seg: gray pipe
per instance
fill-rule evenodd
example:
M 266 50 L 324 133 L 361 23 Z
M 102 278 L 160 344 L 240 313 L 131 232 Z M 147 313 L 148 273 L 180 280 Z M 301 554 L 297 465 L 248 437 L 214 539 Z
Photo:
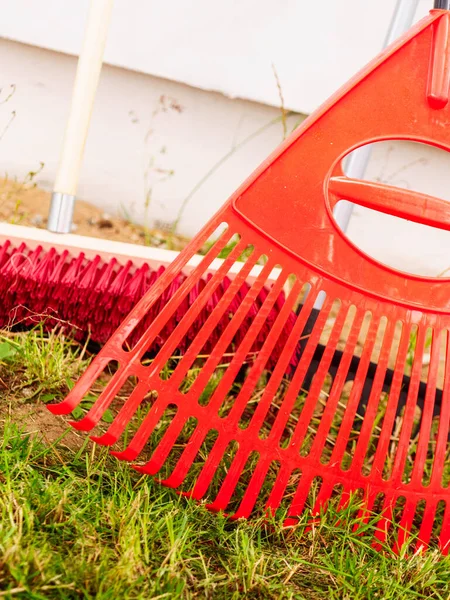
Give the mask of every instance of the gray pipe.
M 384 42 L 384 48 L 388 46 L 410 28 L 413 23 L 419 0 L 398 0 L 397 5 Z M 371 154 L 371 146 L 366 146 L 355 151 L 346 159 L 344 168 L 347 175 L 350 177 L 359 179 L 364 177 Z M 343 231 L 347 230 L 354 205 L 346 201 L 342 201 L 336 207 L 334 213 L 335 220 Z

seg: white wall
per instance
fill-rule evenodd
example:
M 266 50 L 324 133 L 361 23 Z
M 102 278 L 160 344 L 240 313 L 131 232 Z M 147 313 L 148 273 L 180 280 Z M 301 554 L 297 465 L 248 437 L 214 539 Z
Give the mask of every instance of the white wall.
M 189 84 L 203 89 L 219 91 L 230 97 L 244 98 L 276 106 L 280 104 L 272 69 L 275 64 L 282 86 L 286 106 L 296 111 L 309 113 L 375 55 L 381 48 L 397 0 L 116 0 L 105 57 L 106 63 Z M 79 53 L 89 0 L 1 0 L 0 36 L 71 54 Z M 420 0 L 417 18 L 425 15 L 432 5 L 432 0 Z
M 176 218 L 181 204 L 192 188 L 228 153 L 250 135 L 267 126 L 265 130 L 233 154 L 193 197 L 180 223 L 180 231 L 191 235 L 211 216 L 233 191 L 282 139 L 283 131 L 280 123 L 269 124 L 281 114 L 278 109 L 242 100 L 230 100 L 217 93 L 206 92 L 177 83 L 105 65 L 102 73 L 83 165 L 78 195 L 103 207 L 110 212 L 123 211 L 137 221 L 144 221 L 146 193 L 152 188 L 152 197 L 149 212 L 149 219 L 171 222 Z M 0 142 L 0 174 L 6 173 L 22 178 L 42 161 L 46 164 L 36 181 L 51 191 L 69 106 L 76 62 L 72 57 L 0 39 L 0 87 L 5 98 L 10 84 L 16 84 L 16 92 L 7 103 L 0 105 L 0 133 L 8 122 L 12 111 L 17 114 Z M 162 94 L 182 106 L 182 113 L 170 108 L 164 113 L 160 101 Z M 291 129 L 299 118 L 290 118 Z

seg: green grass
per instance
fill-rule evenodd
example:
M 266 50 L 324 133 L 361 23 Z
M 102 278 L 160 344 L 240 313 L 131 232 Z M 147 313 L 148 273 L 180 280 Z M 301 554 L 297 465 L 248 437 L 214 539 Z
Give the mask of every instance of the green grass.
M 83 442 L 84 436 L 69 442 L 72 432 L 61 425 L 60 435 L 53 440 L 31 433 L 23 410 L 37 411 L 42 402 L 65 394 L 89 359 L 85 349 L 56 334 L 46 338 L 38 328 L 34 332 L 0 337 L 0 598 L 87 598 L 110 599 L 191 598 L 382 599 L 408 600 L 414 598 L 444 599 L 450 597 L 450 559 L 444 558 L 433 548 L 425 554 L 412 555 L 406 550 L 397 557 L 388 547 L 379 553 L 371 547 L 370 534 L 374 526 L 371 522 L 358 534 L 353 531 L 357 502 L 338 515 L 335 505 L 310 528 L 310 515 L 306 512 L 294 528 L 282 528 L 280 516 L 270 522 L 256 520 L 233 522 L 160 486 L 149 477 L 139 475 L 126 464 L 111 458 L 105 449 Z

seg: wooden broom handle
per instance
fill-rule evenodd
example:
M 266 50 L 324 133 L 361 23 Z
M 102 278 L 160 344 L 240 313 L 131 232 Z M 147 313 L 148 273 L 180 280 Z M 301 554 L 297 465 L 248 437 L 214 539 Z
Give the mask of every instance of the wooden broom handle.
M 53 231 L 66 232 L 70 230 L 73 208 L 88 130 L 100 74 L 113 4 L 113 0 L 91 0 L 82 48 L 79 56 L 72 97 L 71 105 L 54 186 L 54 191 L 49 218 L 49 228 Z

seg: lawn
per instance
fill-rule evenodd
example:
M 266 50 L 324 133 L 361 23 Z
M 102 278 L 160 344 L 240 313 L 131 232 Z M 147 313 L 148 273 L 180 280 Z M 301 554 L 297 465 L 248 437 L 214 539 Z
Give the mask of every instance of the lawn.
M 282 514 L 270 519 L 257 518 L 249 521 L 231 521 L 222 515 L 210 513 L 203 504 L 196 504 L 131 469 L 128 464 L 113 459 L 108 452 L 67 427 L 64 421 L 49 414 L 43 404 L 63 397 L 90 360 L 89 350 L 56 333 L 45 336 L 39 328 L 27 333 L 0 333 L 0 423 L 1 433 L 0 472 L 0 598 L 96 598 L 100 599 L 205 598 L 391 599 L 430 598 L 450 598 L 450 560 L 432 546 L 428 552 L 414 554 L 407 548 L 395 556 L 388 546 L 377 552 L 371 545 L 372 522 L 354 531 L 358 500 L 338 514 L 335 506 L 311 525 L 311 515 L 306 512 L 295 527 L 282 527 Z

